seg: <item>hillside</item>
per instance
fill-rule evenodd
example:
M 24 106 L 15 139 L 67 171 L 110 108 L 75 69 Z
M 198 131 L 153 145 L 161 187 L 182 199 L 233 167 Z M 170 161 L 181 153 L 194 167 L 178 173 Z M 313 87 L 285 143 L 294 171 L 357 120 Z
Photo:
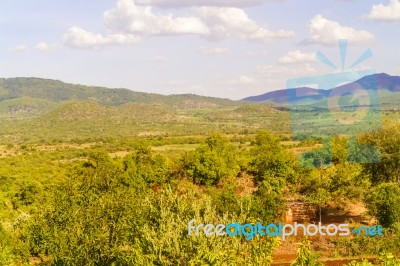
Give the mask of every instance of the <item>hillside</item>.
M 262 128 L 277 132 L 288 132 L 288 114 L 265 104 L 251 104 L 244 102 L 189 94 L 165 96 L 157 94 L 137 92 L 125 89 L 114 89 L 68 84 L 60 81 L 34 78 L 12 78 L 10 79 L 0 79 L 0 119 L 4 127 L 0 127 L 0 141 L 8 143 L 36 141 L 45 142 L 65 142 L 79 140 L 102 139 L 110 139 L 143 136 L 170 136 L 199 135 L 206 134 L 212 131 L 221 131 L 229 134 L 236 132 L 255 132 Z
M 169 96 L 139 92 L 123 89 L 112 89 L 69 84 L 60 81 L 32 78 L 14 78 L 12 79 L 0 79 L 0 120 L 3 125 L 0 129 L 0 141 L 4 143 L 20 143 L 40 141 L 45 143 L 54 142 L 88 141 L 92 140 L 130 138 L 141 136 L 153 137 L 164 136 L 189 136 L 203 135 L 213 131 L 220 131 L 227 134 L 246 133 L 254 133 L 263 128 L 272 132 L 290 134 L 290 117 L 286 107 L 288 90 L 281 90 L 254 97 L 246 98 L 247 102 L 200 96 L 190 94 Z M 367 76 L 353 83 L 344 85 L 356 90 L 359 86 L 367 87 L 376 80 L 379 86 L 382 110 L 390 112 L 397 110 L 400 99 L 400 77 L 393 77 L 386 74 L 380 74 L 373 76 Z M 313 114 L 323 129 L 334 130 L 328 125 L 322 126 L 322 117 L 329 115 L 326 110 L 322 110 L 320 104 L 324 103 L 330 92 L 329 90 L 320 90 L 304 87 L 299 89 L 305 97 L 299 98 L 296 104 L 304 106 L 298 110 L 302 116 L 302 110 L 309 114 Z M 349 98 L 345 104 L 351 104 L 353 99 Z M 292 88 L 289 93 L 295 92 Z
M 327 99 L 327 98 L 333 90 L 341 89 L 347 91 L 351 91 L 357 93 L 359 88 L 369 88 L 377 86 L 379 91 L 380 104 L 387 104 L 400 103 L 400 76 L 391 76 L 385 73 L 381 73 L 373 75 L 366 76 L 354 82 L 336 87 L 329 90 L 317 89 L 307 87 L 297 88 L 297 93 L 299 92 L 303 95 L 308 95 L 305 97 L 300 97 L 296 100 L 292 99 L 291 104 L 300 105 L 316 104 Z M 290 89 L 283 89 L 265 93 L 261 95 L 248 97 L 243 99 L 245 101 L 260 103 L 268 103 L 280 105 L 288 105 L 288 95 L 293 95 L 295 90 L 292 88 Z
M 196 108 L 217 108 L 227 106 L 238 105 L 235 102 L 225 99 L 200 96 L 190 94 L 165 96 L 159 94 L 138 92 L 126 89 L 113 89 L 70 84 L 55 80 L 32 78 L 10 78 L 8 79 L 0 79 L 0 116 L 9 116 L 13 117 L 41 115 L 64 103 L 74 101 L 89 101 L 107 105 L 111 105 L 115 106 L 130 103 L 155 104 L 167 105 L 171 107 L 187 109 Z

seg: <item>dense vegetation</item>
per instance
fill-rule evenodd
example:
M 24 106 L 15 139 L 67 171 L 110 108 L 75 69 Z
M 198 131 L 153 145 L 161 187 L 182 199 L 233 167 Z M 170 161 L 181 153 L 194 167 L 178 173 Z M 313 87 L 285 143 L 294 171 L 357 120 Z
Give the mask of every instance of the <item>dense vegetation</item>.
M 187 236 L 187 224 L 192 218 L 203 223 L 255 222 L 260 220 L 266 223 L 282 218 L 288 197 L 294 197 L 326 206 L 327 202 L 338 202 L 337 206 L 344 202 L 365 200 L 371 212 L 388 230 L 386 237 L 373 242 L 365 237 L 354 239 L 332 239 L 337 252 L 347 255 L 380 254 L 387 251 L 399 256 L 400 242 L 397 230 L 399 217 L 399 185 L 392 179 L 376 181 L 375 172 L 370 172 L 369 167 L 349 163 L 338 153 L 334 153 L 334 168 L 318 169 L 304 169 L 299 167 L 293 153 L 282 145 L 279 137 L 261 130 L 256 136 L 231 139 L 215 132 L 205 139 L 198 139 L 199 144 L 189 151 L 176 153 L 167 151 L 154 152 L 151 148 L 152 141 L 134 140 L 128 144 L 130 151 L 124 156 L 110 156 L 115 143 L 103 144 L 80 150 L 72 147 L 44 152 L 39 147 L 8 147 L 16 150 L 16 154 L 2 159 L 1 176 L 2 217 L 0 251 L 2 265 L 21 265 L 35 262 L 45 265 L 177 265 L 195 264 L 225 265 L 229 263 L 258 265 L 271 263 L 273 250 L 281 243 L 277 238 L 258 237 L 250 241 L 237 237 L 212 238 Z M 338 138 L 334 143 L 336 152 L 347 143 Z M 311 246 L 306 244 L 298 261 Z
M 28 82 L 27 88 L 38 86 L 35 79 L 1 80 L 4 99 L 0 103 L 3 126 L 0 130 L 0 220 L 0 265 L 269 265 L 274 262 L 275 251 L 285 244 L 299 246 L 293 265 L 320 265 L 326 257 L 369 258 L 369 261 L 354 262 L 350 265 L 399 265 L 400 247 L 399 221 L 400 217 L 399 161 L 400 155 L 400 126 L 395 112 L 388 115 L 383 129 L 359 135 L 360 144 L 377 146 L 381 160 L 376 163 L 355 164 L 350 162 L 377 155 L 359 149 L 344 137 L 337 137 L 326 143 L 317 135 L 293 141 L 288 133 L 288 113 L 266 105 L 251 105 L 215 99 L 199 98 L 195 96 L 142 96 L 150 102 L 156 97 L 163 100 L 156 104 L 144 101 L 123 103 L 119 97 L 113 98 L 105 91 L 76 86 L 74 90 L 65 89 L 66 97 L 39 90 L 28 95 L 21 93 L 17 83 Z M 246 241 L 245 237 L 188 237 L 188 222 L 194 218 L 198 223 L 227 224 L 233 222 L 247 223 L 283 221 L 290 200 L 311 203 L 318 207 L 319 217 L 323 221 L 333 212 L 346 213 L 353 204 L 361 204 L 369 210 L 363 217 L 372 217 L 385 228 L 385 237 L 315 238 L 306 239 L 294 238 L 284 243 L 278 238 L 256 236 L 252 241 Z M 38 95 L 48 95 L 40 101 L 42 109 L 30 109 L 26 106 L 38 104 Z M 360 227 L 360 221 L 349 221 L 352 227 Z M 105 97 L 93 99 L 92 92 L 101 94 Z M 57 86 L 68 86 L 55 82 L 48 86 Z

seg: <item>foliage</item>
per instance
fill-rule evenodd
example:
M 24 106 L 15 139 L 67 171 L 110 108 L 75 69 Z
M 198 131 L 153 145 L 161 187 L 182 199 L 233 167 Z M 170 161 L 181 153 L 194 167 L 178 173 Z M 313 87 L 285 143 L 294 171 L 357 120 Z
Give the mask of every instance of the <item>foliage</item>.
M 5 231 L 2 225 L 0 225 L 0 266 L 5 266 L 14 265 L 15 257 L 12 251 L 12 247 L 10 242 L 10 238 Z
M 271 222 L 277 217 L 281 216 L 286 209 L 286 202 L 284 194 L 286 186 L 286 182 L 283 178 L 271 177 L 266 176 L 263 181 L 259 184 L 258 189 L 254 194 L 253 201 L 251 206 L 251 210 L 254 217 L 258 217 L 260 219 L 265 222 Z
M 212 134 L 205 142 L 193 152 L 187 155 L 187 157 L 183 158 L 183 168 L 186 174 L 195 184 L 208 185 L 217 184 L 220 179 L 224 177 L 234 177 L 238 175 L 241 169 L 240 160 L 236 147 L 229 143 L 229 140 L 220 134 Z
M 139 198 L 144 192 L 128 185 L 121 174 L 121 170 L 108 159 L 100 158 L 105 160 L 97 163 L 95 169 L 89 167 L 79 170 L 69 178 L 62 182 L 55 188 L 53 196 L 48 203 L 40 209 L 40 213 L 36 216 L 30 229 L 30 238 L 32 251 L 37 254 L 43 254 L 53 259 L 55 265 L 111 265 L 115 263 L 120 263 L 124 256 L 128 244 L 135 233 L 135 223 L 140 222 L 136 213 L 139 211 L 137 207 Z
M 282 178 L 294 182 L 296 178 L 295 165 L 295 160 L 292 154 L 288 152 L 280 145 L 279 140 L 270 133 L 266 131 L 261 131 L 257 134 L 255 142 L 250 151 L 251 159 L 248 168 L 249 172 L 255 176 L 256 180 L 260 182 L 266 177 L 273 177 Z
M 354 261 L 347 265 L 350 266 L 374 266 L 374 264 L 373 264 L 367 260 L 363 260 L 360 262 L 356 262 Z
M 391 253 L 383 252 L 380 256 L 380 264 L 378 265 L 385 266 L 399 266 L 400 264 L 400 260 L 395 258 Z M 366 260 L 361 261 L 363 262 L 356 262 L 354 261 L 347 265 L 350 266 L 373 266 L 374 264 Z
M 241 223 L 245 223 L 246 215 L 236 216 L 238 215 L 226 213 L 222 216 L 218 215 L 209 197 L 190 190 L 181 192 L 179 196 L 172 189 L 168 188 L 149 198 L 149 211 L 147 215 L 148 222 L 143 227 L 137 243 L 137 259 L 136 263 L 142 265 L 220 265 L 233 264 L 256 265 L 270 264 L 272 258 L 271 255 L 274 247 L 278 244 L 277 240 L 273 238 L 257 237 L 251 241 L 247 241 L 242 237 L 205 237 L 204 235 L 194 236 L 196 235 L 188 236 L 188 230 L 187 225 L 190 220 L 195 219 L 197 224 L 228 224 L 234 221 Z
M 22 122 L 2 129 L 0 137 L 7 140 L 0 148 L 0 265 L 23 265 L 42 260 L 42 265 L 224 265 L 269 265 L 278 240 L 265 237 L 256 237 L 250 242 L 241 237 L 187 237 L 187 222 L 194 218 L 198 223 L 228 223 L 232 222 L 253 223 L 259 221 L 266 223 L 279 220 L 286 209 L 286 200 L 301 199 L 325 206 L 352 200 L 360 201 L 366 196 L 367 206 L 376 217 L 392 224 L 384 238 L 358 237 L 327 240 L 336 254 L 346 256 L 376 255 L 388 250 L 398 257 L 400 238 L 395 221 L 399 220 L 396 206 L 399 193 L 396 181 L 394 156 L 383 160 L 374 173 L 370 172 L 371 164 L 352 164 L 348 162 L 347 140 L 340 138 L 332 140 L 332 168 L 306 169 L 298 167 L 294 152 L 312 149 L 319 141 L 301 142 L 290 141 L 287 135 L 278 136 L 263 130 L 255 136 L 256 127 L 245 128 L 242 124 L 232 131 L 246 134 L 226 135 L 219 133 L 210 134 L 207 138 L 195 135 L 206 130 L 200 120 L 205 118 L 215 121 L 215 126 L 227 132 L 220 119 L 234 120 L 243 113 L 254 115 L 262 111 L 269 112 L 269 107 L 245 106 L 239 109 L 203 110 L 186 110 L 183 116 L 196 117 L 196 122 L 161 121 L 177 110 L 158 106 L 103 106 L 99 103 L 70 103 L 54 111 L 41 121 L 34 119 L 27 123 L 19 135 L 12 135 L 21 128 Z M 161 131 L 157 134 L 138 137 L 139 127 L 151 127 L 157 128 L 160 122 L 166 128 L 177 130 L 173 133 Z M 78 127 L 68 138 L 63 138 L 74 124 Z M 40 133 L 41 138 L 33 138 L 27 132 L 31 130 Z M 193 128 L 193 135 L 178 137 Z M 386 173 L 392 173 L 389 179 L 380 178 Z M 117 118 L 120 124 L 120 132 L 116 132 Z M 309 258 L 304 247 L 302 258 Z M 258 116 L 248 124 L 257 123 Z M 91 128 L 91 118 L 96 126 Z M 38 127 L 45 121 L 47 126 Z M 398 151 L 391 148 L 393 155 Z M 119 116 L 121 110 L 126 113 Z M 192 128 L 186 125 L 194 123 Z
M 268 238 L 257 238 L 250 242 L 240 237 L 209 238 L 204 236 L 188 237 L 187 222 L 195 218 L 198 223 L 228 224 L 232 221 L 245 222 L 246 214 L 239 216 L 233 213 L 220 216 L 216 211 L 210 197 L 191 189 L 178 191 L 169 186 L 156 193 L 131 186 L 116 163 L 109 159 L 98 164 L 96 169 L 89 167 L 72 174 L 69 178 L 59 184 L 54 192 L 54 196 L 35 219 L 30 229 L 32 249 L 34 253 L 49 256 L 55 265 L 197 265 L 201 264 L 224 265 L 230 262 L 249 264 L 267 264 L 271 262 L 271 254 L 278 241 Z
M 231 213 L 240 214 L 247 211 L 253 203 L 251 195 L 239 195 L 238 190 L 243 189 L 242 187 L 238 185 L 238 180 L 241 178 L 233 177 L 227 177 L 220 180 L 216 188 L 212 187 L 208 188 L 207 192 L 212 198 L 218 214 L 222 215 L 226 213 Z
M 319 207 L 319 222 L 321 222 L 321 207 L 332 199 L 328 191 L 325 189 L 321 187 L 320 187 L 306 199 L 307 202 L 318 205 Z
M 376 131 L 368 134 L 364 134 L 361 139 L 366 145 L 374 146 L 378 148 L 380 152 L 380 162 L 376 163 L 366 164 L 364 167 L 364 174 L 370 177 L 373 184 L 377 184 L 385 182 L 400 182 L 400 178 L 399 174 L 400 168 L 399 161 L 400 163 L 400 150 L 397 148 L 400 144 L 400 125 L 391 123 L 387 121 L 384 128 L 380 131 Z
M 43 185 L 40 183 L 36 181 L 30 181 L 30 180 L 24 182 L 19 190 L 15 195 L 12 201 L 13 207 L 15 209 L 19 208 L 22 204 L 24 206 L 28 206 L 36 202 L 38 200 L 37 199 L 43 195 Z
M 295 266 L 322 266 L 322 264 L 317 261 L 318 257 L 317 255 L 313 253 L 310 246 L 310 242 L 308 240 L 304 240 L 300 245 L 297 251 L 297 255 L 295 261 L 290 265 Z
M 368 163 L 379 162 L 380 156 L 379 152 L 372 148 L 372 146 L 364 145 L 361 144 L 353 138 L 348 139 L 340 137 L 336 137 L 332 138 L 326 138 L 322 140 L 323 147 L 311 150 L 302 154 L 301 158 L 301 162 L 304 168 L 316 168 L 327 167 L 331 165 L 344 164 L 347 162 L 360 163 Z M 365 140 L 363 143 L 365 144 Z
M 140 145 L 135 148 L 134 152 L 124 158 L 123 162 L 123 166 L 125 174 L 128 175 L 130 180 L 134 180 L 134 182 L 141 183 L 146 183 L 150 185 L 157 184 L 161 184 L 167 181 L 167 174 L 169 170 L 169 166 L 166 158 L 160 155 L 154 155 L 149 146 Z
M 400 259 L 399 259 L 394 256 L 389 252 L 383 252 L 380 257 L 381 265 L 384 266 L 399 266 L 400 264 Z
M 398 183 L 385 183 L 373 188 L 366 198 L 366 202 L 369 210 L 371 214 L 375 216 L 383 227 L 393 227 L 398 226 L 400 219 L 400 188 Z

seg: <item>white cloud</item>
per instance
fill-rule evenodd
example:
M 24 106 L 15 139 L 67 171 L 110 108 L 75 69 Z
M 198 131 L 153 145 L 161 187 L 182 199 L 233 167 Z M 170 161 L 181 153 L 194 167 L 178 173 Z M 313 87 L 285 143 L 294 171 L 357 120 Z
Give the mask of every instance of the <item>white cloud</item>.
M 259 66 L 257 67 L 255 72 L 258 74 L 262 75 L 266 78 L 271 78 L 275 79 L 283 77 L 288 78 L 293 78 L 301 76 L 317 74 L 317 70 L 308 63 L 306 63 L 300 66 L 298 65 L 265 65 Z
M 247 87 L 251 85 L 255 85 L 257 84 L 257 80 L 254 77 L 245 75 L 242 75 L 225 83 L 226 84 L 232 86 L 245 86 Z
M 373 5 L 372 10 L 371 9 L 369 16 L 368 14 L 368 18 L 372 20 L 393 22 L 392 21 L 400 20 L 400 0 L 390 0 L 388 5 L 379 4 L 377 5 Z
M 134 0 L 118 0 L 116 7 L 104 13 L 104 20 L 108 34 L 104 35 L 90 32 L 79 27 L 72 27 L 64 36 L 64 44 L 71 47 L 78 48 L 99 48 L 106 45 L 121 44 L 131 44 L 136 42 L 142 37 L 169 35 L 195 35 L 204 38 L 215 40 L 230 37 L 234 37 L 245 40 L 267 42 L 275 39 L 286 38 L 294 36 L 294 32 L 285 30 L 271 31 L 265 26 L 259 24 L 248 17 L 244 10 L 238 8 L 214 7 L 202 7 L 195 9 L 197 11 L 196 15 L 175 17 L 173 14 L 155 14 L 151 6 L 142 6 L 135 4 Z
M 283 64 L 287 64 L 306 63 L 311 63 L 316 61 L 314 53 L 304 53 L 298 50 L 294 50 L 296 51 L 291 51 L 286 54 L 278 59 L 279 63 Z
M 35 49 L 41 51 L 45 52 L 55 50 L 57 47 L 57 45 L 51 44 L 49 44 L 45 42 L 40 42 L 36 44 Z
M 268 42 L 274 39 L 289 38 L 295 35 L 293 31 L 279 30 L 275 32 L 270 30 L 265 26 L 260 25 L 256 22 L 248 17 L 244 10 L 238 8 L 220 7 L 201 7 L 199 10 L 203 19 L 207 25 L 211 33 L 206 37 L 213 39 L 219 39 L 229 37 L 237 37 L 244 40 Z
M 25 45 L 19 45 L 14 47 L 13 47 L 9 49 L 9 51 L 16 52 L 23 52 L 28 50 L 29 48 Z
M 46 51 L 50 50 L 50 48 L 48 44 L 44 42 L 42 42 L 38 43 L 35 47 L 35 49 L 42 51 Z
M 262 57 L 270 55 L 270 53 L 269 52 L 265 50 L 261 51 L 253 51 L 249 50 L 251 51 L 246 51 L 240 54 L 243 56 L 250 57 L 258 57 L 262 56 Z
M 228 48 L 217 47 L 213 48 L 207 47 L 202 47 L 198 50 L 203 54 L 208 55 L 213 55 L 226 54 L 231 53 L 231 50 Z
M 369 32 L 364 30 L 357 30 L 353 28 L 340 25 L 338 22 L 329 20 L 325 18 L 321 15 L 317 15 L 310 21 L 309 25 L 309 29 L 310 37 L 304 42 L 309 43 L 316 43 L 326 45 L 335 45 L 339 39 L 347 39 L 350 43 L 355 44 L 359 44 L 371 42 L 375 37 Z
M 135 43 L 139 41 L 139 37 L 129 34 L 110 34 L 106 36 L 90 32 L 78 27 L 72 27 L 64 36 L 64 44 L 70 47 L 75 48 L 81 48 L 85 49 L 93 48 L 97 49 L 107 45 L 124 44 L 130 44 Z
M 237 81 L 237 83 L 242 84 L 251 84 L 255 83 L 256 80 L 252 77 L 243 75 L 242 76 L 241 75 Z
M 238 7 L 256 6 L 268 2 L 282 2 L 285 0 L 167 0 L 169 1 L 163 0 L 137 0 L 138 5 L 154 5 L 159 6 L 165 8 L 184 7 L 193 6 L 217 6 Z
M 146 6 L 145 7 L 136 5 L 133 0 L 118 0 L 117 7 L 104 13 L 104 18 L 107 28 L 112 32 L 118 32 L 124 34 L 158 35 L 189 34 L 200 34 L 198 35 L 208 34 L 208 30 L 205 24 L 198 17 L 178 17 L 174 18 L 172 14 L 164 15 L 153 14 L 152 7 Z

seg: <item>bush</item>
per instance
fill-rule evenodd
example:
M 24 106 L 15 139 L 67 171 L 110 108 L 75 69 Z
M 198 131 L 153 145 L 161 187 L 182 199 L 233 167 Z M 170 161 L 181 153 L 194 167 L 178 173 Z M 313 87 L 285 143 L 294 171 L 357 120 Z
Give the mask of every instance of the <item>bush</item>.
M 251 174 L 253 174 L 258 182 L 262 181 L 266 177 L 274 177 L 287 179 L 291 181 L 294 181 L 296 177 L 295 164 L 296 164 L 295 157 L 291 154 L 286 151 L 280 144 L 278 139 L 271 134 L 266 131 L 260 131 L 256 137 L 256 140 L 250 152 L 251 159 L 249 165 L 248 169 Z
M 374 215 L 379 222 L 383 227 L 394 227 L 399 224 L 400 218 L 400 189 L 399 184 L 395 183 L 384 183 L 372 189 L 370 193 L 367 195 L 366 200 L 367 206 L 371 214 Z
M 236 147 L 230 143 L 228 139 L 219 134 L 212 134 L 206 141 L 206 142 L 199 147 L 193 152 L 186 155 L 182 160 L 182 168 L 184 172 L 184 175 L 188 176 L 195 184 L 206 185 L 216 185 L 221 178 L 226 177 L 236 177 L 239 173 L 241 169 L 241 164 L 238 151 Z
M 271 177 L 266 176 L 263 181 L 259 185 L 258 190 L 254 193 L 253 197 L 253 201 L 251 205 L 251 213 L 253 217 L 260 219 L 265 222 L 272 222 L 275 218 L 280 216 L 286 209 L 284 194 L 286 183 L 283 178 Z
M 310 243 L 307 239 L 301 243 L 299 249 L 298 247 L 297 255 L 295 261 L 290 265 L 293 266 L 320 266 L 324 265 L 318 262 L 317 263 L 318 256 L 311 250 Z

